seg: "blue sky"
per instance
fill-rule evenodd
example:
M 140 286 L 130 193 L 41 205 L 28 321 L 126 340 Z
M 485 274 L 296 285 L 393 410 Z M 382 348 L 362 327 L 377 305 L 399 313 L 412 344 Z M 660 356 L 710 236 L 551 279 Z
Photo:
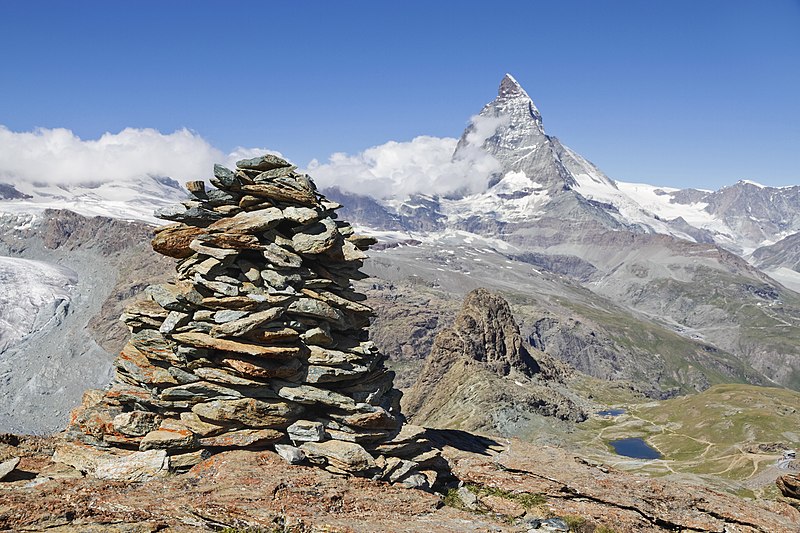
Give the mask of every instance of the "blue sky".
M 166 133 L 187 127 L 224 152 L 239 146 L 270 147 L 303 165 L 313 158 L 326 160 L 332 152 L 355 153 L 390 140 L 407 141 L 419 135 L 458 137 L 470 117 L 492 98 L 505 71 L 519 79 L 542 113 L 546 130 L 597 164 L 613 178 L 661 185 L 715 188 L 745 178 L 771 185 L 800 184 L 800 3 L 796 0 L 587 1 L 423 2 L 244 2 L 230 1 L 42 2 L 0 2 L 0 124 L 14 131 L 62 127 L 87 140 L 128 127 L 157 129 Z

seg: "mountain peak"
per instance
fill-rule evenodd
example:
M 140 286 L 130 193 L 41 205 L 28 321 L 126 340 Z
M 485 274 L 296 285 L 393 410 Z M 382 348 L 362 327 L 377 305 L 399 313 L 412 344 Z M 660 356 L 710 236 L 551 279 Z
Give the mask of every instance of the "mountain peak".
M 541 115 L 528 94 L 511 74 L 506 73 L 499 85 L 497 98 L 491 103 L 486 106 L 489 107 L 495 105 L 497 109 L 495 114 L 500 115 L 506 115 L 510 117 L 512 121 L 516 123 L 518 127 L 529 128 L 533 128 L 541 134 L 544 134 L 542 123 Z
M 529 99 L 528 95 L 515 78 L 510 73 L 506 73 L 500 84 L 498 91 L 498 97 L 502 98 L 517 97 L 521 96 Z
M 554 192 L 573 186 L 576 182 L 558 158 L 557 149 L 552 140 L 545 134 L 541 115 L 528 94 L 511 74 L 506 74 L 501 81 L 496 98 L 484 106 L 480 113 L 473 118 L 468 128 L 464 131 L 455 151 L 454 158 L 460 158 L 460 152 L 467 150 L 469 146 L 478 146 L 491 155 L 499 162 L 504 172 L 522 172 L 530 180 Z

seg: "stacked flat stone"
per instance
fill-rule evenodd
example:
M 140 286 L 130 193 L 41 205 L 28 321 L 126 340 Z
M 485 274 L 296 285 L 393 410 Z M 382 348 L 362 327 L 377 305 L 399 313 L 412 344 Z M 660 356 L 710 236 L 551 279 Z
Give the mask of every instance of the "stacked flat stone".
M 146 288 L 147 299 L 130 306 L 121 317 L 133 335 L 115 362 L 116 376 L 106 391 L 87 391 L 83 405 L 73 412 L 68 434 L 92 445 L 143 451 L 165 450 L 172 469 L 188 467 L 215 452 L 227 449 L 262 447 L 278 443 L 277 450 L 289 462 L 311 461 L 335 472 L 412 481 L 419 462 L 387 458 L 379 448 L 403 449 L 409 435 L 399 434 L 402 422 L 399 406 L 401 393 L 392 387 L 394 374 L 383 366 L 384 358 L 366 335 L 372 310 L 361 302 L 366 298 L 352 289 L 351 280 L 364 278 L 360 271 L 365 251 L 374 239 L 357 235 L 348 223 L 337 220 L 336 209 L 342 207 L 320 196 L 310 178 L 279 157 L 269 155 L 237 162 L 235 171 L 215 164 L 211 191 L 200 181 L 186 184 L 193 198 L 157 213 L 162 218 L 176 223 L 158 229 L 152 244 L 157 252 L 178 259 L 176 282 Z

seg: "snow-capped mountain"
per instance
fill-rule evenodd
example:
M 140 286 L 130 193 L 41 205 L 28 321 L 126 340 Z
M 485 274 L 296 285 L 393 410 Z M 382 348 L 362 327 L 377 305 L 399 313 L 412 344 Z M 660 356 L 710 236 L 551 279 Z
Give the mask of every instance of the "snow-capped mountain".
M 68 209 L 87 216 L 104 216 L 129 220 L 138 220 L 156 224 L 162 222 L 153 216 L 154 209 L 182 201 L 186 196 L 186 192 L 179 183 L 169 177 L 151 176 L 143 176 L 120 181 L 107 181 L 99 183 L 57 184 L 45 182 L 31 182 L 9 179 L 10 183 L 0 183 L 0 213 L 25 214 L 39 213 L 46 209 Z
M 362 223 L 375 229 L 395 229 L 399 219 L 407 230 L 428 232 L 447 228 L 472 229 L 479 218 L 483 227 L 503 227 L 508 224 L 529 223 L 544 216 L 571 213 L 572 218 L 579 213 L 612 229 L 624 228 L 639 232 L 666 234 L 691 242 L 714 243 L 739 255 L 747 256 L 760 247 L 770 245 L 800 230 L 800 186 L 779 188 L 767 187 L 748 181 L 741 181 L 717 191 L 672 188 L 616 181 L 608 177 L 592 163 L 545 132 L 540 112 L 526 92 L 510 74 L 501 81 L 496 99 L 486 105 L 473 119 L 461 137 L 453 156 L 455 160 L 467 157 L 470 151 L 478 148 L 491 154 L 500 164 L 502 171 L 493 176 L 484 192 L 456 198 L 429 197 L 422 203 L 413 197 L 401 202 L 382 202 L 385 212 L 373 208 L 361 219 Z M 436 222 L 421 228 L 417 222 L 421 219 Z
M 531 99 L 514 78 L 507 74 L 501 82 L 497 98 L 485 106 L 473 120 L 460 139 L 453 157 L 457 159 L 464 157 L 464 153 L 473 146 L 477 144 L 501 163 L 505 172 L 521 173 L 535 181 L 537 186 L 553 191 L 576 185 L 571 173 L 560 156 L 563 149 L 558 141 L 545 134 L 541 115 Z M 608 185 L 614 187 L 609 180 Z
M 402 275 L 453 291 L 476 282 L 503 288 L 523 299 L 534 298 L 539 306 L 592 321 L 613 340 L 656 325 L 700 345 L 688 349 L 699 354 L 689 362 L 682 354 L 668 355 L 665 340 L 621 361 L 625 348 L 618 344 L 604 364 L 573 349 L 578 341 L 554 335 L 567 350 L 560 354 L 581 370 L 597 375 L 644 379 L 657 389 L 671 385 L 702 388 L 725 374 L 729 379 L 800 387 L 800 339 L 794 333 L 800 325 L 800 295 L 789 289 L 798 286 L 793 253 L 785 251 L 795 240 L 787 239 L 770 251 L 752 254 L 775 280 L 746 261 L 752 252 L 800 231 L 800 187 L 771 188 L 744 181 L 717 191 L 685 190 L 616 181 L 544 130 L 541 114 L 523 88 L 509 74 L 501 82 L 497 97 L 474 117 L 458 142 L 452 159 L 474 159 L 473 150 L 484 150 L 496 160 L 500 171 L 491 176 L 485 189 L 473 194 L 417 195 L 404 201 L 376 199 L 335 191 L 336 201 L 345 204 L 342 214 L 397 246 L 381 252 L 382 265 L 372 273 L 398 282 Z M 603 299 L 614 303 L 600 314 L 596 310 Z M 641 338 L 625 343 L 639 348 L 650 342 Z M 612 370 L 599 371 L 597 366 L 608 363 Z M 574 293 L 575 283 L 588 293 Z

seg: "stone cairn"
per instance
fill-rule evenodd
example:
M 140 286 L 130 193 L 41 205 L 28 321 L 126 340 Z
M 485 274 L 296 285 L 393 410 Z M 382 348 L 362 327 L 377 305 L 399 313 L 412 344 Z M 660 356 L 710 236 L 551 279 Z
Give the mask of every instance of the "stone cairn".
M 394 373 L 383 367 L 384 357 L 368 339 L 367 329 L 372 310 L 363 303 L 365 297 L 352 289 L 351 280 L 366 277 L 360 271 L 366 250 L 376 240 L 355 234 L 349 223 L 337 220 L 337 205 L 319 194 L 310 178 L 279 157 L 268 155 L 237 162 L 235 171 L 215 164 L 211 191 L 200 181 L 186 183 L 193 197 L 179 205 L 159 210 L 157 216 L 176 223 L 158 229 L 151 245 L 157 252 L 178 259 L 176 282 L 147 287 L 147 298 L 128 307 L 121 317 L 133 335 L 115 362 L 116 376 L 108 389 L 86 391 L 82 405 L 73 411 L 66 436 L 85 448 L 135 451 L 152 455 L 160 469 L 185 470 L 216 452 L 238 448 L 255 449 L 271 446 L 288 462 L 317 464 L 335 473 L 365 476 L 417 487 L 432 487 L 442 469 L 441 456 L 425 441 L 423 429 L 404 425 L 399 406 L 401 393 L 393 387 Z M 103 468 L 93 459 L 98 476 Z

